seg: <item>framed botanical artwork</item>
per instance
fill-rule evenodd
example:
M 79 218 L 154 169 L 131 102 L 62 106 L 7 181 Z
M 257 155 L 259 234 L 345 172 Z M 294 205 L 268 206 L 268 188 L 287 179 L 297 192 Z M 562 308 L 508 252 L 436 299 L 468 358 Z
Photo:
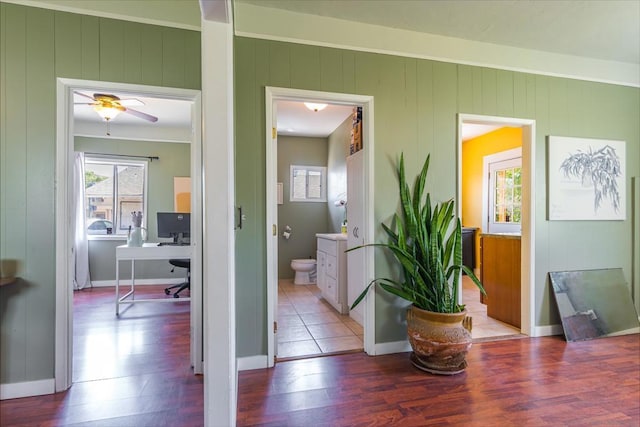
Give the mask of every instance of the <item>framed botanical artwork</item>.
M 625 187 L 625 141 L 548 136 L 548 220 L 626 220 Z

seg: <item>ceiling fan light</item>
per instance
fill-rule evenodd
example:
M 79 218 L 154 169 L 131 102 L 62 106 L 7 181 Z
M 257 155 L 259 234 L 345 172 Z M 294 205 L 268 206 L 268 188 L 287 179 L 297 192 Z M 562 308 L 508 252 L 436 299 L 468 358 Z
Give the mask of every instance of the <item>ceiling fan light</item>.
M 318 103 L 304 102 L 304 105 L 310 110 L 316 112 L 320 111 L 327 107 L 328 104 L 320 103 Z
M 109 121 L 115 118 L 121 111 L 117 108 L 108 106 L 97 105 L 93 107 L 95 108 L 94 109 L 97 113 L 103 120 L 108 121 Z

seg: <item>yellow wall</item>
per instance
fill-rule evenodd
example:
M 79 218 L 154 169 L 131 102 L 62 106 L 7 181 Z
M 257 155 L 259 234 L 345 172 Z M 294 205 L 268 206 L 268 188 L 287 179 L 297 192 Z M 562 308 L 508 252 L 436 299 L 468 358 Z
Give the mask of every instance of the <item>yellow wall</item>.
M 479 137 L 463 142 L 462 155 L 462 224 L 466 227 L 476 227 L 480 229 L 476 235 L 476 254 L 479 255 L 479 235 L 482 231 L 482 191 L 483 157 L 492 154 L 522 146 L 522 129 L 505 127 Z M 476 256 L 476 266 L 479 266 L 479 256 Z

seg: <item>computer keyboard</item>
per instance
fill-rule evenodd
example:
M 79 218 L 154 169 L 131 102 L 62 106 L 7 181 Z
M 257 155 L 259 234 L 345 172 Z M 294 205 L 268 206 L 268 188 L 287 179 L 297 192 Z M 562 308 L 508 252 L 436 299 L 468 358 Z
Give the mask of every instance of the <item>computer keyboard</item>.
M 158 246 L 185 246 L 190 244 L 185 242 L 181 243 L 175 242 L 162 242 L 158 243 Z

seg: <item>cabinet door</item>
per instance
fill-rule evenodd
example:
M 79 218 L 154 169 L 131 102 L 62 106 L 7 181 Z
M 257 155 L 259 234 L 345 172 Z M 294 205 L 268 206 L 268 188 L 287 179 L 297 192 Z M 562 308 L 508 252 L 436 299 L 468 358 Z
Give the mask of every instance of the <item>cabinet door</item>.
M 487 236 L 482 236 L 481 243 L 482 262 L 481 267 L 482 272 L 481 279 L 487 294 L 484 300 L 487 305 L 487 315 L 491 317 L 519 328 L 521 324 L 521 314 L 520 303 L 521 299 L 520 274 L 520 239 L 498 238 Z
M 327 298 L 330 302 L 334 303 L 334 308 L 338 298 L 338 284 L 336 279 L 326 276 L 326 288 L 323 293 Z
M 325 266 L 326 262 L 326 254 L 321 251 L 317 251 L 317 285 L 320 290 L 323 291 L 326 289 L 326 270 Z
M 347 218 L 348 230 L 347 247 L 352 248 L 364 244 L 365 240 L 364 213 L 364 193 L 365 189 L 364 158 L 365 150 L 361 150 L 347 158 L 347 197 L 348 201 Z M 348 284 L 347 300 L 349 307 L 365 287 L 365 249 L 347 252 L 347 280 Z M 364 318 L 364 303 L 350 311 L 350 316 L 362 325 Z
M 337 258 L 334 256 L 330 255 L 326 255 L 325 264 L 325 272 L 327 276 L 336 279 L 338 278 L 337 273 Z

